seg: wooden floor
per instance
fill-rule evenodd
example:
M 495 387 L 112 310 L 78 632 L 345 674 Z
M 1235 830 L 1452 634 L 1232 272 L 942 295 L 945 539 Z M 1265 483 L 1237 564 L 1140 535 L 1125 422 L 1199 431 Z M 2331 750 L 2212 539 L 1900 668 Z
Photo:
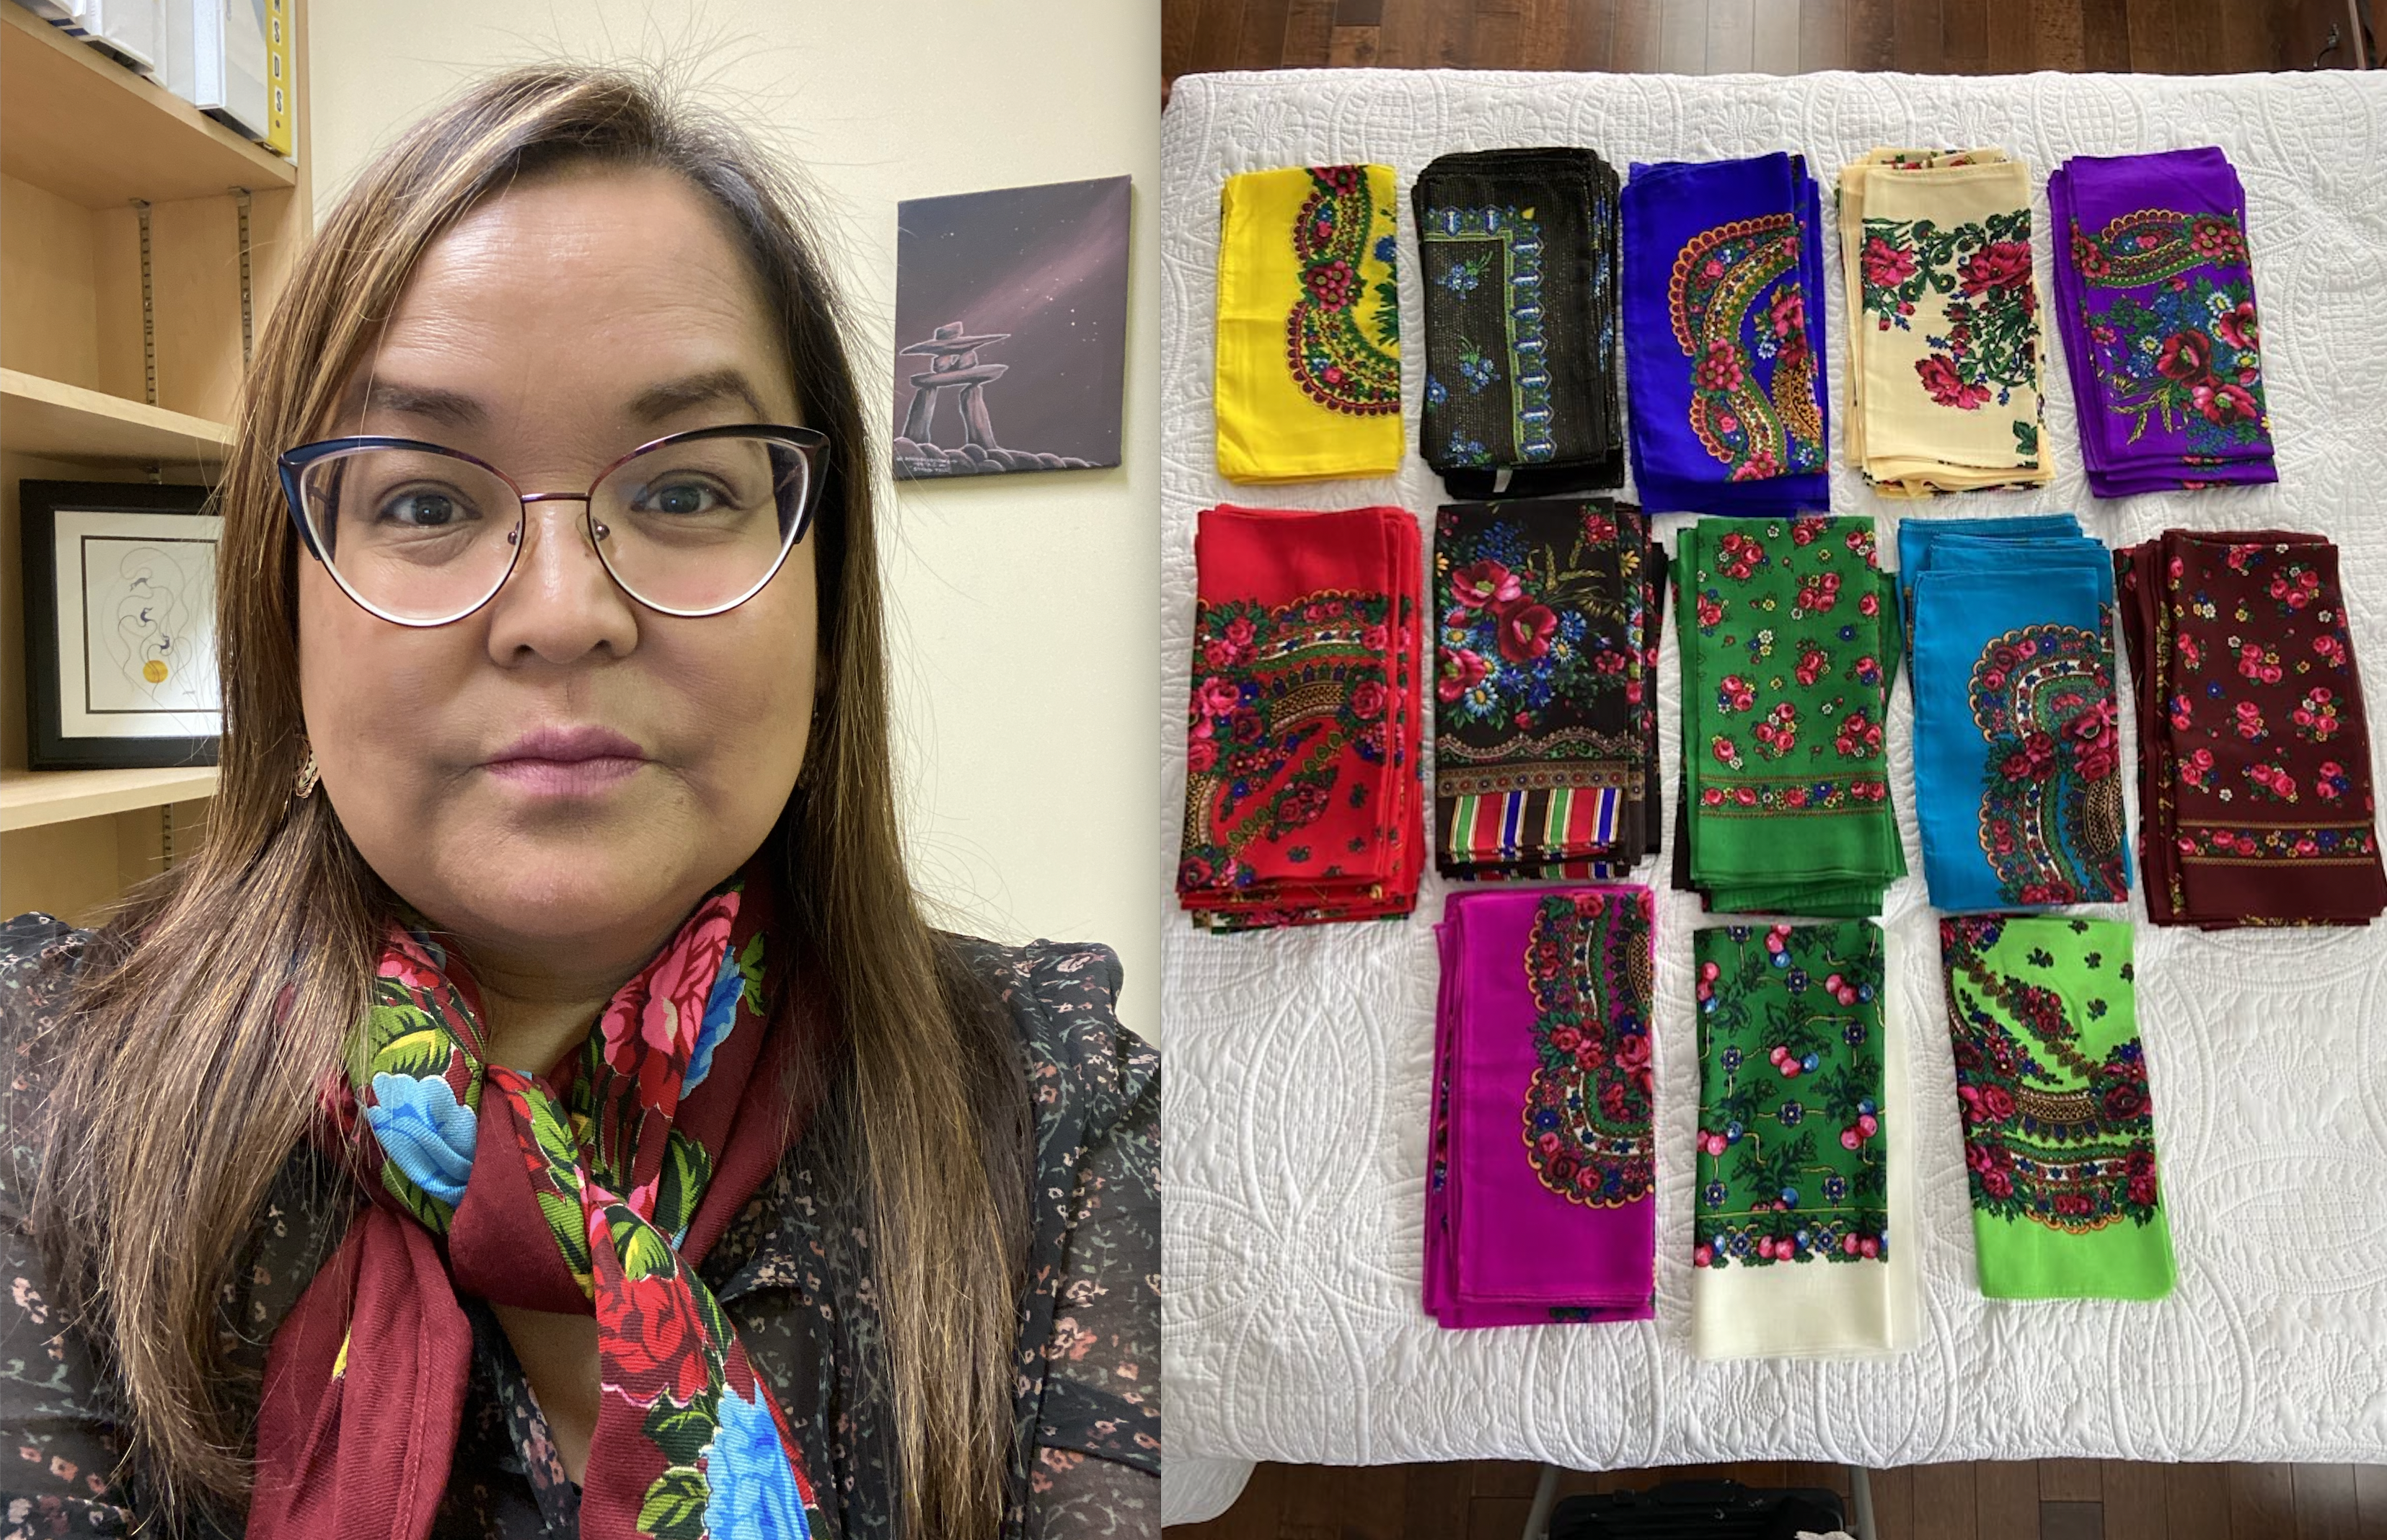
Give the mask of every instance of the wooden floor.
M 1222 69 L 1333 66 L 1788 73 L 1848 68 L 1977 74 L 2052 69 L 2189 73 L 2312 68 L 2343 6 L 2321 0 L 1163 0 L 1163 90 L 1178 74 Z M 2387 1540 L 2387 1468 L 2336 1465 L 2153 1465 L 2090 1461 L 1924 1466 L 1872 1475 L 1880 1540 Z M 1169 1532 L 1179 1540 L 1517 1540 L 1538 1477 L 1532 1464 L 1481 1462 L 1350 1469 L 1262 1464 L 1228 1516 Z M 1561 1493 L 1645 1487 L 1664 1480 L 1728 1477 L 1753 1484 L 1848 1486 L 1840 1467 L 1749 1465 L 1567 1476 Z M 2328 65 L 2352 64 L 2352 50 L 2342 44 Z
M 2037 69 L 2201 73 L 2311 68 L 2319 58 L 2331 25 L 2348 13 L 2345 0 L 1163 0 L 1163 81 L 1190 72 L 1330 65 L 1715 73 L 1748 71 L 1787 73 L 1839 69 L 1972 74 L 2026 72 Z M 2353 48 L 2342 40 L 2329 66 L 2351 64 Z
M 1871 1473 L 1878 1540 L 2387 1540 L 2387 1466 L 2159 1465 L 2070 1460 L 1924 1466 Z M 1520 1540 L 1539 1472 L 1531 1463 L 1483 1462 L 1355 1469 L 1261 1464 L 1236 1506 L 1219 1521 L 1169 1529 L 1169 1540 Z M 1560 1494 L 1645 1488 L 1665 1480 L 1734 1479 L 1753 1486 L 1820 1486 L 1849 1493 L 1845 1467 L 1762 1463 L 1597 1475 L 1572 1472 L 1561 1481 Z

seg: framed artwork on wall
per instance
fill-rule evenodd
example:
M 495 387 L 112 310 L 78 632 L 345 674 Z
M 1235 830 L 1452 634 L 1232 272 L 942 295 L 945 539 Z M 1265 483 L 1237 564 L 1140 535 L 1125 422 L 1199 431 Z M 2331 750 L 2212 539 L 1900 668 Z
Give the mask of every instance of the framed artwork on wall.
M 36 770 L 162 767 L 215 764 L 221 717 L 214 630 L 216 555 L 222 520 L 207 513 L 209 487 L 28 480 L 19 483 L 23 560 L 29 763 Z
M 1115 467 L 1119 465 L 1131 178 L 1118 177 L 906 200 L 899 204 L 893 469 L 897 480 Z

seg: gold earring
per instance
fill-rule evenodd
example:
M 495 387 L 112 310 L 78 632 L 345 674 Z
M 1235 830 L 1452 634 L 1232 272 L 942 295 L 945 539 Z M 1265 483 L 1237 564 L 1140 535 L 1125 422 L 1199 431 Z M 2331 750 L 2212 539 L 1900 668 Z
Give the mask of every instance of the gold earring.
M 294 785 L 294 800 L 305 800 L 312 794 L 320 779 L 320 775 L 315 754 L 310 746 L 297 773 Z

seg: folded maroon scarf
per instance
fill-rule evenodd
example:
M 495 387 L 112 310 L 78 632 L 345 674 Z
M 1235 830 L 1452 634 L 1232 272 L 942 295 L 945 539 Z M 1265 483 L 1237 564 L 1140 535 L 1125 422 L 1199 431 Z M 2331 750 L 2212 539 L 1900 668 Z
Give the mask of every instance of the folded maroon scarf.
M 2387 875 L 2381 872 L 2367 724 L 2333 545 L 2319 536 L 2290 532 L 2195 533 L 2175 530 L 2116 554 L 2117 600 L 2134 676 L 2140 737 L 2141 848 L 2151 919 L 2213 928 L 2267 925 L 2363 925 L 2387 910 Z

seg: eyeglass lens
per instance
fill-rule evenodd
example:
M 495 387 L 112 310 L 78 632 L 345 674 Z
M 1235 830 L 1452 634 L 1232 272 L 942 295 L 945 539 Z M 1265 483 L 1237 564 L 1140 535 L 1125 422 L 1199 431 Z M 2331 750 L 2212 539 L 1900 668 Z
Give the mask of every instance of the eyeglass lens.
M 795 445 L 782 438 L 728 435 L 659 444 L 616 465 L 593 490 L 587 511 L 600 555 L 621 586 L 650 607 L 684 613 L 710 612 L 742 600 L 772 574 L 793 539 L 808 492 L 809 461 Z M 418 449 L 360 447 L 311 462 L 300 473 L 301 507 L 323 557 L 344 586 L 367 604 L 396 619 L 429 623 L 461 616 L 490 598 L 508 576 L 524 527 L 524 506 L 513 487 L 496 473 L 454 455 Z

